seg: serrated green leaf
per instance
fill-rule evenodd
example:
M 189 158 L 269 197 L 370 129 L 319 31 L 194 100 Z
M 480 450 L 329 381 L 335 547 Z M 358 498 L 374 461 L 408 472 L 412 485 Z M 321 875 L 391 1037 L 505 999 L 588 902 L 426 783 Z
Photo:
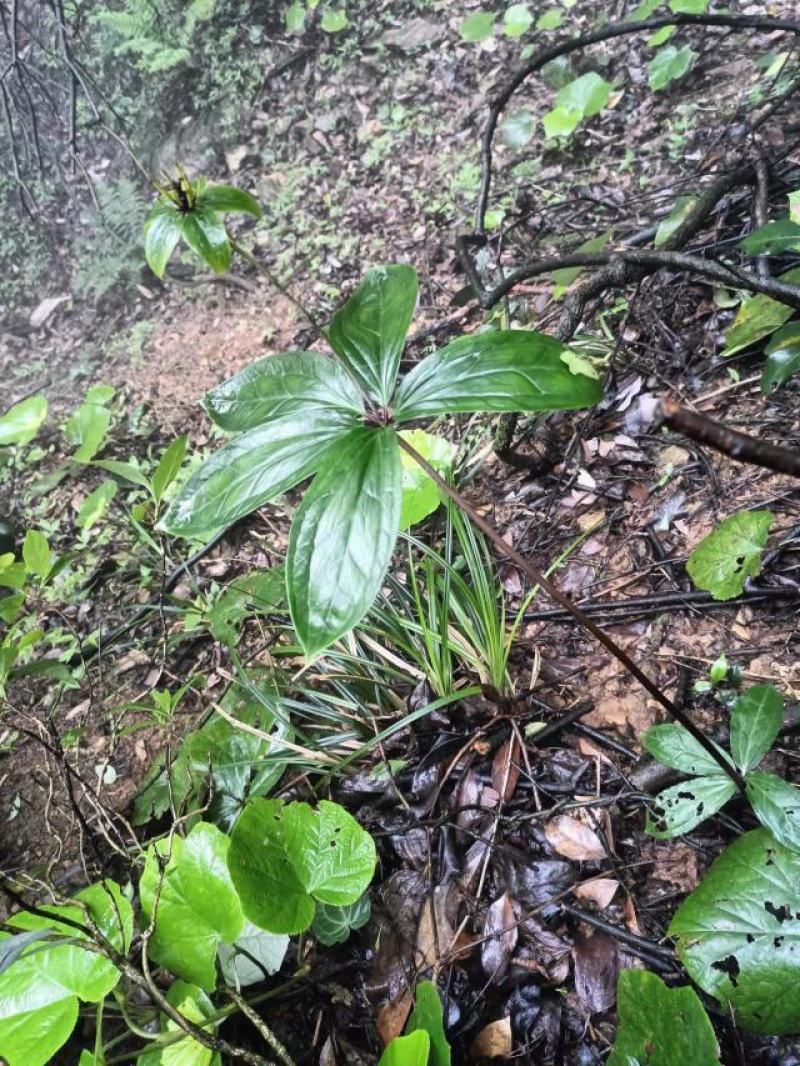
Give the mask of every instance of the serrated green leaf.
M 786 252 L 800 249 L 800 223 L 786 219 L 766 223 L 738 243 L 738 247 L 748 255 L 775 254 L 785 254 Z
M 732 755 L 737 766 L 744 773 L 754 769 L 771 749 L 783 723 L 784 707 L 783 697 L 772 685 L 757 685 L 748 689 L 737 698 L 731 714 L 730 735 L 730 746 Z
M 715 1066 L 719 1063 L 719 1049 L 713 1027 L 698 996 L 690 987 L 670 988 L 656 974 L 641 970 L 623 970 L 619 977 L 617 988 L 618 1029 L 615 1042 L 606 1066 L 629 1066 L 633 1063 L 645 1066 Z
M 323 409 L 339 411 L 353 422 L 363 417 L 364 407 L 362 395 L 350 376 L 333 360 L 315 352 L 292 351 L 262 358 L 207 393 L 203 401 L 203 407 L 216 424 L 229 431 L 246 431 L 278 417 Z
M 687 571 L 697 587 L 711 592 L 714 599 L 722 601 L 734 598 L 742 593 L 747 578 L 756 577 L 760 571 L 760 560 L 774 516 L 771 512 L 751 511 L 734 515 L 724 520 L 708 535 L 699 542 L 687 561 Z
M 717 859 L 703 880 L 674 915 L 667 934 L 677 938 L 680 958 L 693 980 L 707 993 L 716 997 L 726 1010 L 734 1011 L 737 1025 L 756 1032 L 777 1035 L 800 1032 L 800 999 L 797 995 L 800 966 L 800 854 L 781 845 L 766 829 L 760 829 L 744 834 Z
M 415 986 L 415 1004 L 407 1025 L 407 1032 L 425 1031 L 429 1035 L 430 1047 L 428 1066 L 451 1066 L 451 1050 L 445 1035 L 442 1003 L 436 985 L 431 981 L 422 981 Z
M 533 21 L 533 16 L 528 5 L 524 3 L 513 3 L 506 10 L 504 16 L 504 31 L 507 36 L 513 37 L 517 37 L 521 36 L 528 31 Z
M 428 1033 L 423 1030 L 418 1030 L 407 1035 L 394 1038 L 385 1049 L 379 1061 L 378 1066 L 428 1066 L 430 1049 L 430 1039 Z
M 793 322 L 775 333 L 766 349 L 767 357 L 762 374 L 761 383 L 762 393 L 766 396 L 775 388 L 782 387 L 800 368 L 800 322 Z
M 152 494 L 156 503 L 160 502 L 166 490 L 178 474 L 186 453 L 188 439 L 186 435 L 181 435 L 174 440 L 163 453 L 152 479 Z
M 460 338 L 421 361 L 401 382 L 395 401 L 395 415 L 399 422 L 443 413 L 564 410 L 590 406 L 603 398 L 600 382 L 582 374 L 572 374 L 563 361 L 564 346 L 552 337 L 533 331 L 509 330 L 468 335 Z
M 369 921 L 371 910 L 370 901 L 368 895 L 363 895 L 353 904 L 338 906 L 321 903 L 317 905 L 312 926 L 312 931 L 317 939 L 325 946 L 346 942 L 352 932 L 361 928 Z
M 232 212 L 249 214 L 257 219 L 261 217 L 262 211 L 259 202 L 250 194 L 245 191 L 229 185 L 219 185 L 213 184 L 205 187 L 197 197 L 196 206 L 199 210 L 208 209 L 213 212 L 222 213 Z
M 229 868 L 247 918 L 261 928 L 278 933 L 299 933 L 310 926 L 315 912 L 315 901 L 340 906 L 355 903 L 365 890 L 374 874 L 376 855 L 373 840 L 341 806 L 322 800 L 316 810 L 305 803 L 286 804 L 278 800 L 254 799 L 249 802 L 232 833 Z
M 155 931 L 150 943 L 151 957 L 175 973 L 212 992 L 216 985 L 215 958 L 219 941 L 234 942 L 243 930 L 244 918 L 236 890 L 229 874 L 227 862 L 230 841 L 227 836 L 211 824 L 201 822 L 196 824 L 185 839 L 175 836 L 171 840 L 162 840 L 149 849 L 140 884 L 140 894 L 143 912 L 148 920 L 156 913 Z M 170 858 L 162 877 L 158 855 Z
M 409 266 L 395 264 L 371 269 L 348 301 L 334 316 L 328 331 L 329 342 L 344 364 L 369 395 L 380 405 L 387 405 L 394 387 L 402 351 L 417 302 L 418 284 L 416 272 Z
M 0 419 L 0 446 L 26 444 L 33 440 L 46 417 L 48 408 L 46 399 L 42 396 L 32 396 L 11 407 Z
M 736 784 L 721 772 L 715 775 L 696 777 L 662 791 L 656 798 L 648 811 L 646 829 L 649 834 L 657 839 L 668 839 L 688 832 L 721 809 L 736 792 Z
M 162 278 L 171 255 L 181 238 L 182 228 L 180 214 L 174 207 L 159 201 L 152 210 L 145 223 L 145 257 L 149 267 L 157 277 Z
M 725 357 L 732 355 L 773 333 L 792 317 L 794 309 L 768 296 L 758 294 L 744 299 L 735 317 L 726 334 L 726 346 L 721 355 Z M 800 286 L 800 266 L 781 274 L 779 281 Z
M 468 43 L 479 43 L 492 35 L 494 29 L 495 15 L 491 12 L 477 12 L 464 19 L 459 28 L 461 39 Z
M 642 741 L 648 753 L 664 765 L 684 773 L 697 776 L 704 775 L 715 775 L 720 773 L 720 766 L 691 735 L 682 725 L 666 723 L 649 728 L 642 736 Z M 715 745 L 723 758 L 730 762 L 723 750 Z
M 305 417 L 295 414 L 280 418 L 246 432 L 221 448 L 194 473 L 181 488 L 160 524 L 167 532 L 184 537 L 199 536 L 228 525 L 285 492 L 317 470 L 334 442 L 349 430 L 350 420 L 337 411 L 320 411 Z
M 778 842 L 800 853 L 800 788 L 771 773 L 751 772 L 746 775 L 746 794 L 760 823 L 770 831 Z
M 648 65 L 649 73 L 649 85 L 652 91 L 658 91 L 666 87 L 669 83 L 682 77 L 688 72 L 694 61 L 696 54 L 688 45 L 678 48 L 673 45 L 668 45 L 659 49 Z
M 401 494 L 401 462 L 395 430 L 358 427 L 341 439 L 321 468 L 295 516 L 290 533 L 286 567 L 289 608 L 294 628 L 308 659 L 315 656 L 359 622 L 375 599 L 391 558 L 399 526 Z
M 442 501 L 442 493 L 434 481 L 404 450 L 401 454 L 402 482 L 401 509 L 399 527 L 403 531 L 433 513 Z M 456 449 L 449 441 L 421 430 L 404 430 L 399 433 L 439 473 L 445 478 L 451 468 Z
M 232 256 L 232 250 L 224 223 L 215 212 L 208 208 L 195 207 L 191 212 L 180 215 L 181 235 L 191 249 L 216 273 L 223 273 L 229 269 Z

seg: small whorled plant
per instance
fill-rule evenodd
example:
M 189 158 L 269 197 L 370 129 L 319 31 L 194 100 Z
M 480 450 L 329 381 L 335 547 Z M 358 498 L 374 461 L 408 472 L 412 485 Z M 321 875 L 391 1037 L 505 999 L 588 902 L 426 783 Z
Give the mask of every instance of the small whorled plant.
M 336 358 L 314 351 L 291 351 L 262 358 L 205 395 L 204 408 L 219 428 L 238 435 L 209 459 L 184 485 L 160 524 L 167 533 L 197 538 L 231 524 L 315 474 L 291 525 L 286 566 L 287 595 L 293 626 L 308 658 L 317 655 L 361 620 L 379 591 L 391 559 L 399 527 L 401 499 L 401 447 L 414 454 L 396 430 L 402 424 L 442 414 L 521 411 L 536 412 L 582 408 L 600 401 L 602 388 L 593 367 L 549 335 L 527 330 L 506 330 L 465 335 L 423 359 L 398 383 L 399 364 L 418 298 L 417 274 L 407 265 L 374 267 L 323 332 Z M 188 242 L 187 220 L 197 211 L 245 209 L 229 191 L 215 193 L 215 186 L 205 186 L 181 208 L 167 205 L 150 215 L 148 234 L 159 255 L 156 266 L 165 267 L 164 252 L 180 226 Z M 168 241 L 152 231 L 165 217 L 174 226 Z M 196 240 L 192 246 L 212 265 Z

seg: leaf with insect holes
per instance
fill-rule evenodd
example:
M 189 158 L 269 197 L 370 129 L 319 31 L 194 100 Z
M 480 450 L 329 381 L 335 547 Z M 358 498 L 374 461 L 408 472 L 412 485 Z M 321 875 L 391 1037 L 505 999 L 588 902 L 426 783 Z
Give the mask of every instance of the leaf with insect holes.
M 687 562 L 687 571 L 697 587 L 711 592 L 713 599 L 721 601 L 732 599 L 742 593 L 747 579 L 758 576 L 760 569 L 760 561 L 774 517 L 773 513 L 762 511 L 749 511 L 731 516 L 722 522 L 695 547 Z
M 617 988 L 618 1029 L 615 1042 L 606 1066 L 629 1066 L 633 1063 L 652 1066 L 719 1066 L 719 1049 L 714 1030 L 698 995 L 691 987 L 671 988 L 657 975 L 643 970 L 623 970 L 619 977 Z
M 688 832 L 721 809 L 736 792 L 736 786 L 732 779 L 720 773 L 715 775 L 697 777 L 662 791 L 655 799 L 651 808 L 647 813 L 646 831 L 657 839 L 668 839 Z
M 644 733 L 642 741 L 648 753 L 664 765 L 689 775 L 714 775 L 720 773 L 720 766 L 693 736 L 681 724 L 665 723 L 651 728 Z M 730 762 L 729 756 L 715 743 L 715 748 L 723 759 Z
M 770 685 L 758 685 L 750 688 L 738 697 L 731 712 L 730 739 L 731 753 L 738 768 L 744 773 L 756 768 L 771 748 L 783 724 L 784 708 L 783 697 L 775 687 Z
M 781 844 L 800 852 L 800 788 L 771 773 L 749 772 L 745 778 L 746 794 L 758 819 Z
M 800 1029 L 800 997 L 796 994 L 800 977 L 800 853 L 781 845 L 765 828 L 747 832 L 721 853 L 699 885 L 677 910 L 666 933 L 677 938 L 680 959 L 695 983 L 721 1003 L 726 1013 L 735 1014 L 737 1025 L 754 1032 L 773 1035 L 796 1034 Z
M 250 801 L 233 829 L 228 859 L 230 871 L 246 915 L 255 925 L 276 933 L 298 933 L 308 928 L 313 920 L 317 902 L 338 906 L 353 904 L 361 897 L 373 877 L 376 861 L 375 846 L 370 836 L 343 807 L 328 801 L 321 801 L 316 809 L 299 802 L 285 804 L 281 801 L 256 798 Z

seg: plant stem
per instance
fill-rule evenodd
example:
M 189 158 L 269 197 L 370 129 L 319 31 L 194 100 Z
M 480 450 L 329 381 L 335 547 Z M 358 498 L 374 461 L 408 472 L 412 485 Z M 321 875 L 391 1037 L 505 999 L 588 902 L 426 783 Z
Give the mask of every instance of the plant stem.
M 446 496 L 455 502 L 470 519 L 500 551 L 515 563 L 533 583 L 539 585 L 590 634 L 613 655 L 653 698 L 678 722 L 683 726 L 734 782 L 740 791 L 744 793 L 744 779 L 736 769 L 729 765 L 725 758 L 694 723 L 659 687 L 610 636 L 579 608 L 552 581 L 539 571 L 502 538 L 500 533 L 479 514 L 459 492 L 445 481 L 433 468 L 408 442 L 398 435 L 399 446 L 427 473 Z
M 313 329 L 318 338 L 327 340 L 327 335 L 325 330 L 306 307 L 292 294 L 290 290 L 279 281 L 272 272 L 257 259 L 254 255 L 235 240 L 229 233 L 229 239 L 232 249 L 242 257 L 292 304 L 302 315 Z

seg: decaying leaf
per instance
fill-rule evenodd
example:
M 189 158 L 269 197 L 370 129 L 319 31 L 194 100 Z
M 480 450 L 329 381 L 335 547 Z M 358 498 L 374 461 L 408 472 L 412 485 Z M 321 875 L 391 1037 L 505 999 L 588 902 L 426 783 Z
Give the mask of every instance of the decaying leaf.
M 546 823 L 544 832 L 548 842 L 558 854 L 577 861 L 596 861 L 606 858 L 605 848 L 595 832 L 579 820 L 568 815 L 560 815 Z
M 483 932 L 484 940 L 481 951 L 481 961 L 485 975 L 499 979 L 505 972 L 518 938 L 518 930 L 513 907 L 507 891 L 488 907 Z
M 576 897 L 582 902 L 591 902 L 600 910 L 605 909 L 611 902 L 619 887 L 619 882 L 611 878 L 594 878 L 576 886 L 573 890 Z
M 490 1023 L 477 1036 L 470 1049 L 470 1056 L 473 1060 L 483 1058 L 507 1058 L 513 1053 L 513 1043 L 510 1016 Z
M 577 940 L 573 949 L 575 991 L 582 1005 L 589 1015 L 606 1011 L 614 1004 L 616 996 L 616 987 L 619 970 L 618 946 L 616 941 L 602 933 L 597 933 L 591 936 Z

